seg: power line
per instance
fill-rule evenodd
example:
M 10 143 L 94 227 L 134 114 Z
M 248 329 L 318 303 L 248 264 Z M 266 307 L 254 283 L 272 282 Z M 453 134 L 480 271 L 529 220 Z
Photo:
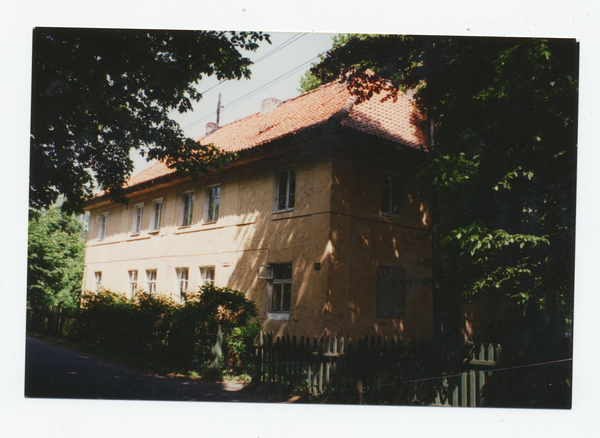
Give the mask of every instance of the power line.
M 301 34 L 296 34 L 291 37 L 279 46 L 271 50 L 271 51 L 260 57 L 252 63 L 255 65 L 282 49 L 295 42 L 306 35 L 307 33 Z M 222 84 L 228 81 L 228 79 L 224 79 L 215 85 L 201 93 L 203 95 L 209 91 Z
M 296 72 L 319 57 L 315 56 L 283 74 L 278 77 L 273 79 L 243 96 L 235 100 L 222 109 L 226 110 L 238 104 L 243 102 L 257 93 L 266 89 L 280 82 Z M 192 127 L 213 116 L 213 111 L 204 116 L 188 125 L 181 128 L 184 130 Z

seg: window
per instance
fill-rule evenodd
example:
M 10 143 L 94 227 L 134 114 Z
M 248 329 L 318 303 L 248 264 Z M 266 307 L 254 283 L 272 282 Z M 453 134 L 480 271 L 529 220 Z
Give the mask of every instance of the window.
M 157 271 L 155 270 L 148 270 L 146 271 L 147 283 L 147 289 L 149 294 L 153 294 L 156 293 L 156 289 Z
M 182 197 L 181 222 L 181 226 L 187 226 L 191 225 L 192 221 L 193 211 L 194 195 L 193 191 L 183 193 Z
M 377 289 L 377 318 L 403 318 L 405 315 L 406 293 L 406 269 L 399 267 L 378 266 Z
M 132 271 L 128 271 L 129 277 L 129 287 L 128 294 L 129 298 L 133 298 L 133 297 L 137 291 L 138 271 L 136 270 L 130 270 Z
M 381 210 L 383 214 L 398 215 L 402 215 L 402 198 L 401 177 L 399 176 L 383 175 L 382 188 L 382 205 Z
M 215 273 L 215 268 L 213 267 L 202 267 L 200 268 L 201 280 L 201 286 L 209 285 L 210 284 L 214 285 Z
M 94 273 L 95 279 L 95 291 L 98 292 L 101 290 L 102 286 L 102 272 L 100 271 L 98 271 Z
M 107 219 L 108 213 L 104 213 L 99 215 L 98 214 L 97 221 L 99 225 L 98 232 L 98 240 L 102 240 L 105 238 L 107 225 Z
M 163 199 L 154 200 L 152 204 L 151 221 L 150 229 L 153 231 L 159 230 L 161 225 L 161 219 Z
M 134 206 L 134 214 L 133 219 L 132 234 L 139 234 L 141 230 L 142 221 L 143 209 L 143 204 L 139 204 Z
M 206 197 L 206 212 L 205 217 L 206 222 L 212 222 L 217 221 L 218 217 L 220 198 L 220 186 L 213 186 L 207 188 Z
M 295 204 L 295 193 L 296 173 L 296 169 L 292 168 L 290 169 L 280 170 L 278 174 L 276 190 L 276 211 L 284 211 L 293 209 Z
M 269 308 L 271 313 L 289 313 L 291 305 L 292 273 L 292 263 L 287 264 L 276 264 L 272 265 L 273 279 L 270 283 L 270 303 Z
M 178 289 L 181 298 L 184 299 L 188 289 L 189 272 L 188 268 L 177 268 L 176 271 L 177 275 Z

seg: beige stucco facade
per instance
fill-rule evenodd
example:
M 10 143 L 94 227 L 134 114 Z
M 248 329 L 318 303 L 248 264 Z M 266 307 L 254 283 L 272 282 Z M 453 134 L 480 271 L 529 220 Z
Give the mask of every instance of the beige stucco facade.
M 323 143 L 307 145 L 265 158 L 242 162 L 195 180 L 176 180 L 130 194 L 129 206 L 102 202 L 90 205 L 90 224 L 83 289 L 94 290 L 97 271 L 101 273 L 102 287 L 115 291 L 128 291 L 130 271 L 138 271 L 138 288 L 146 289 L 146 271 L 156 271 L 156 291 L 179 299 L 177 268 L 188 268 L 189 289 L 195 289 L 202 283 L 200 267 L 214 267 L 214 284 L 240 290 L 257 303 L 260 323 L 276 334 L 314 335 L 331 334 L 355 338 L 376 334 L 419 338 L 432 335 L 433 325 L 431 288 L 420 281 L 430 277 L 430 271 L 419 267 L 419 262 L 430 257 L 431 242 L 425 235 L 428 223 L 427 194 L 416 182 L 415 173 L 419 158 L 410 153 L 394 150 L 381 154 L 359 140 L 338 141 L 343 147 L 329 147 Z M 403 318 L 382 318 L 376 313 L 378 266 L 403 267 L 408 280 Z M 291 303 L 289 312 L 273 313 L 269 307 L 268 280 L 259 278 L 259 265 L 292 263 Z M 402 179 L 403 211 L 401 215 L 382 214 L 382 175 L 387 173 Z M 294 208 L 277 212 L 276 198 L 279 170 L 290 168 L 296 171 Z M 218 221 L 207 221 L 207 187 L 220 186 Z M 193 211 L 191 225 L 181 226 L 183 193 L 194 193 Z M 162 199 L 162 216 L 159 230 L 151 232 L 153 202 Z M 140 234 L 132 234 L 135 212 L 138 205 L 143 205 Z M 98 215 L 106 214 L 106 235 L 100 240 Z

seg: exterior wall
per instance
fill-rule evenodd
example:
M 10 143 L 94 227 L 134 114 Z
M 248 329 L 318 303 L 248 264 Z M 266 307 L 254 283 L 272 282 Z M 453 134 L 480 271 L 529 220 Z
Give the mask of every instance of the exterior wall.
M 355 156 L 351 158 L 346 154 L 333 162 L 332 212 L 331 223 L 333 247 L 331 279 L 329 294 L 331 298 L 330 330 L 344 333 L 353 338 L 374 335 L 398 336 L 414 339 L 432 335 L 433 321 L 431 288 L 421 281 L 431 277 L 430 271 L 419 267 L 419 262 L 431 258 L 431 244 L 429 239 L 423 239 L 428 223 L 427 195 L 416 183 L 415 163 L 400 155 L 393 158 Z M 378 318 L 377 313 L 377 278 L 379 266 L 406 268 L 406 279 L 414 281 L 406 286 L 405 318 Z M 402 179 L 403 215 L 388 215 L 381 213 L 383 174 L 391 174 Z
M 327 271 L 327 245 L 329 233 L 329 212 L 331 177 L 331 161 L 321 154 L 301 161 L 281 156 L 230 169 L 204 177 L 196 182 L 188 181 L 132 197 L 128 207 L 113 204 L 90 208 L 90 228 L 87 245 L 84 289 L 92 290 L 94 286 L 94 272 L 102 271 L 102 287 L 124 293 L 129 286 L 128 271 L 138 270 L 138 287 L 146 289 L 146 270 L 157 269 L 157 291 L 179 299 L 177 287 L 176 268 L 185 267 L 189 268 L 189 289 L 196 289 L 201 282 L 199 266 L 215 266 L 215 285 L 224 286 L 243 291 L 258 304 L 260 321 L 268 329 L 281 334 L 285 326 L 291 332 L 314 333 L 323 330 L 323 324 L 313 316 L 322 314 L 325 298 Z M 256 278 L 259 264 L 292 262 L 293 266 L 292 303 L 289 319 L 285 321 L 267 319 L 267 280 Z M 290 166 L 296 167 L 296 202 L 293 211 L 273 212 L 276 170 Z M 218 219 L 216 223 L 207 223 L 204 219 L 206 187 L 220 183 L 221 193 Z M 194 190 L 193 220 L 190 226 L 180 227 L 182 193 Z M 163 213 L 159 232 L 149 232 L 152 200 L 163 198 Z M 134 205 L 144 203 L 144 210 L 141 234 L 132 237 Z M 98 240 L 98 215 L 108 213 L 106 238 Z M 315 272 L 313 263 L 321 263 L 321 270 Z
M 258 305 L 260 322 L 275 334 L 317 335 L 334 334 L 355 338 L 373 334 L 419 338 L 432 334 L 432 301 L 430 287 L 414 285 L 407 288 L 405 318 L 377 318 L 376 307 L 378 266 L 406 267 L 408 279 L 430 278 L 430 273 L 417 267 L 418 262 L 430 257 L 430 241 L 419 239 L 426 230 L 428 217 L 423 195 L 414 181 L 413 165 L 407 164 L 402 172 L 406 203 L 403 218 L 381 214 L 382 176 L 384 172 L 398 172 L 398 165 L 391 166 L 388 161 L 345 151 L 343 158 L 335 154 L 314 152 L 314 146 L 309 154 L 296 151 L 229 169 L 192 181 L 180 182 L 131 197 L 129 207 L 112 204 L 90 208 L 90 228 L 87 247 L 84 289 L 94 289 L 94 271 L 102 271 L 103 286 L 114 291 L 126 291 L 129 283 L 128 270 L 138 270 L 138 287 L 146 289 L 146 270 L 157 270 L 157 291 L 178 298 L 176 267 L 189 268 L 189 289 L 196 289 L 201 282 L 199 266 L 215 266 L 215 285 L 228 287 L 245 292 Z M 283 320 L 267 317 L 267 281 L 257 277 L 258 265 L 292 262 L 293 266 L 291 306 L 289 317 Z M 296 202 L 293 211 L 274 212 L 276 170 L 290 166 L 296 167 Z M 209 224 L 204 220 L 206 187 L 220 183 L 221 195 L 218 222 Z M 195 196 L 192 225 L 180 227 L 182 194 L 192 189 Z M 159 232 L 149 232 L 152 200 L 163 198 L 163 215 Z M 135 205 L 144 203 L 142 230 L 136 237 L 131 235 Z M 98 241 L 97 215 L 109 213 L 105 240 Z M 396 156 L 394 162 L 402 162 L 402 156 Z

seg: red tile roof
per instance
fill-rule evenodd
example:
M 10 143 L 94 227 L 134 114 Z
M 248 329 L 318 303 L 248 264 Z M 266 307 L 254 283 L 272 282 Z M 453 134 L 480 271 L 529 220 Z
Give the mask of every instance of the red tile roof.
M 317 89 L 288 100 L 282 103 L 274 109 L 264 114 L 259 112 L 221 127 L 208 136 L 197 139 L 203 144 L 213 143 L 224 151 L 237 152 L 254 148 L 305 128 L 330 121 L 337 113 L 340 125 L 353 129 L 413 148 L 422 149 L 426 143 L 426 139 L 415 123 L 423 118 L 417 111 L 412 103 L 403 93 L 399 93 L 398 98 L 395 102 L 391 98 L 382 103 L 383 94 L 378 94 L 369 100 L 358 105 L 353 104 L 354 100 L 345 86 L 336 81 L 322 86 Z M 131 187 L 173 173 L 163 162 L 159 162 L 130 178 L 126 187 Z

